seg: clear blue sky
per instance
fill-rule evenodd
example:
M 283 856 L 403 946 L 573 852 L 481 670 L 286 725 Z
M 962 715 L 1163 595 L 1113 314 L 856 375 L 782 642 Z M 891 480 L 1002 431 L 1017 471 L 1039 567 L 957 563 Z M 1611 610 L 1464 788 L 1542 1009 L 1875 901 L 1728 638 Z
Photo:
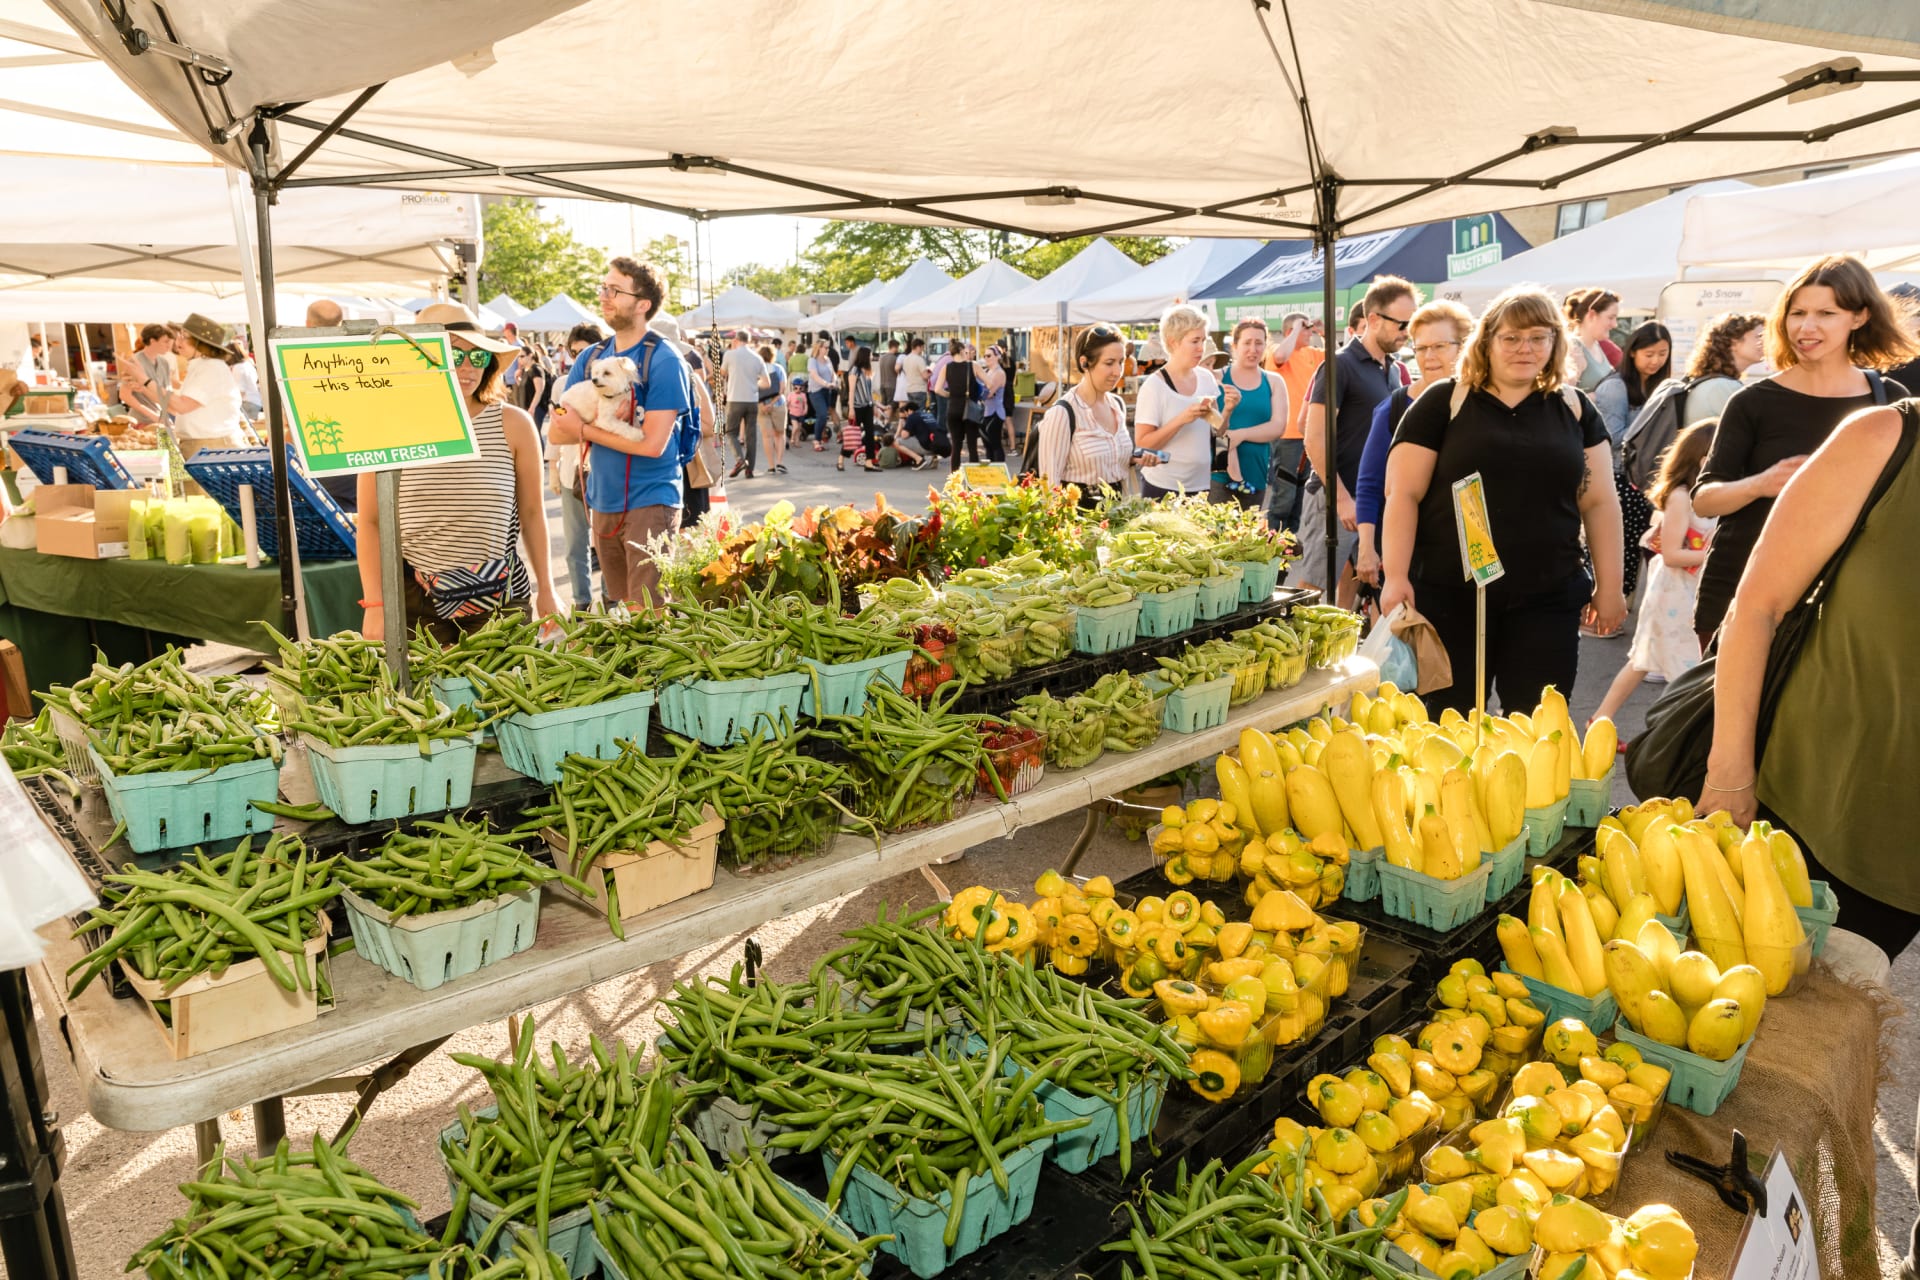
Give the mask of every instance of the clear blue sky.
M 719 219 L 696 225 L 691 219 L 632 206 L 584 200 L 541 200 L 541 208 L 566 220 L 578 238 L 613 254 L 626 253 L 662 235 L 673 235 L 692 243 L 697 233 L 700 262 L 706 271 L 715 275 L 749 262 L 778 267 L 794 260 L 797 246 L 803 250 L 824 224 L 824 220 L 774 216 Z

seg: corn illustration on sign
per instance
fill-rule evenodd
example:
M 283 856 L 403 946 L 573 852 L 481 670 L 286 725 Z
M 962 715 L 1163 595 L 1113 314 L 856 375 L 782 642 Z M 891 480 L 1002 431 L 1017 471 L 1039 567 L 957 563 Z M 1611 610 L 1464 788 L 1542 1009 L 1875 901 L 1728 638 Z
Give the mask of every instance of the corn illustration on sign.
M 475 458 L 479 452 L 451 361 L 449 340 L 444 333 L 378 334 L 275 339 L 270 344 L 273 368 L 284 398 L 289 434 L 309 475 L 337 475 Z
M 1502 577 L 1504 570 L 1494 545 L 1487 508 L 1482 475 L 1476 472 L 1453 483 L 1452 493 L 1465 577 L 1482 589 Z

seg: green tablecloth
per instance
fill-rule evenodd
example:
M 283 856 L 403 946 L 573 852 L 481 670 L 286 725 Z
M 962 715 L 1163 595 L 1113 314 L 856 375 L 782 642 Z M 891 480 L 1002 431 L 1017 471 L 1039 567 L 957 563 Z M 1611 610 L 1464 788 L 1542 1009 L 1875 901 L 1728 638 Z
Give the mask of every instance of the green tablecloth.
M 142 659 L 169 644 L 205 640 L 268 652 L 271 642 L 259 624 L 263 619 L 281 627 L 279 568 L 269 563 L 257 569 L 222 565 L 176 566 L 162 562 L 121 559 L 95 561 L 0 547 L 0 635 L 19 645 L 26 656 L 29 683 L 35 690 L 77 678 L 89 668 L 96 644 L 113 660 Z M 359 625 L 360 583 L 354 561 L 317 562 L 302 567 L 310 629 L 319 636 Z

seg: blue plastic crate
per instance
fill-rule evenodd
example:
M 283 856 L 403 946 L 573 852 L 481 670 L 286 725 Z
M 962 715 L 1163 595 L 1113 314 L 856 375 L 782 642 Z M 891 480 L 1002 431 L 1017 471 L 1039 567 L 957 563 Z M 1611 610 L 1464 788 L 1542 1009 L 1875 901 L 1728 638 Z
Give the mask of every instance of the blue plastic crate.
M 239 491 L 244 484 L 253 486 L 257 538 L 262 553 L 277 559 L 281 553 L 269 448 L 242 449 L 202 450 L 185 463 L 186 472 L 239 523 L 241 518 Z M 300 555 L 303 560 L 349 559 L 355 556 L 355 536 L 352 524 L 330 496 L 299 467 L 289 445 L 286 470 Z
M 1533 858 L 1544 858 L 1558 845 L 1565 828 L 1569 798 L 1563 798 L 1550 805 L 1537 808 L 1528 807 L 1524 812 L 1529 836 L 1526 856 Z
M 95 489 L 122 490 L 136 488 L 135 482 L 114 454 L 107 437 L 30 428 L 11 433 L 7 444 L 28 466 L 41 484 L 54 484 L 56 466 L 66 469 L 67 483 L 92 485 Z
M 1376 899 L 1380 893 L 1379 865 L 1384 859 L 1384 848 L 1351 851 L 1341 894 L 1341 898 L 1354 902 L 1367 902 Z
M 1232 613 L 1237 609 L 1240 601 L 1241 570 L 1235 565 L 1229 572 L 1204 579 L 1197 586 L 1197 616 L 1204 620 L 1214 620 Z
M 1839 910 L 1837 898 L 1828 882 L 1821 880 L 1810 881 L 1814 905 L 1807 908 L 1794 908 L 1806 934 L 1812 943 L 1812 954 L 1817 957 L 1824 949 L 1829 933 L 1837 921 Z
M 470 802 L 477 747 L 477 739 L 432 741 L 430 753 L 423 754 L 415 744 L 334 748 L 303 734 L 318 800 L 349 825 L 463 808 Z
M 903 686 L 906 669 L 913 654 L 911 648 L 865 660 L 835 664 L 820 663 L 804 656 L 801 661 L 810 669 L 809 681 L 802 694 L 801 713 L 816 716 L 857 716 L 863 714 L 869 698 L 868 686 L 876 679 L 884 680 L 897 690 Z
M 561 764 L 569 754 L 608 759 L 619 754 L 621 739 L 644 744 L 655 696 L 651 690 L 642 690 L 589 705 L 530 714 L 519 711 L 496 722 L 493 728 L 503 762 L 514 771 L 550 785 L 561 781 Z
M 1468 924 L 1484 912 L 1487 906 L 1486 884 L 1494 867 L 1491 861 L 1483 861 L 1479 867 L 1455 880 L 1441 880 L 1420 872 L 1398 867 L 1383 859 L 1378 866 L 1381 889 L 1381 908 L 1387 915 L 1443 932 Z
M 1597 827 L 1598 821 L 1612 810 L 1611 797 L 1612 781 L 1617 768 L 1617 760 L 1609 766 L 1604 777 L 1597 779 L 1572 779 L 1569 784 L 1570 790 L 1565 813 L 1565 825 L 1586 828 Z
M 943 1243 L 952 1192 L 943 1190 L 935 1200 L 921 1200 L 890 1184 L 863 1166 L 856 1165 L 845 1186 L 840 1211 L 847 1224 L 863 1235 L 893 1235 L 893 1240 L 879 1245 L 924 1280 L 938 1275 L 960 1258 L 970 1255 L 1031 1216 L 1043 1161 L 1052 1139 L 1041 1139 L 1003 1157 L 1010 1188 L 1003 1193 L 988 1173 L 977 1175 L 969 1182 L 956 1243 L 950 1250 Z M 823 1161 L 830 1182 L 838 1168 L 836 1156 L 823 1148 Z
M 1195 583 L 1167 592 L 1149 593 L 1140 597 L 1141 605 L 1138 634 L 1154 638 L 1172 637 L 1192 629 L 1197 617 L 1199 585 Z
M 1142 601 L 1137 597 L 1122 604 L 1097 607 L 1082 606 L 1076 609 L 1074 647 L 1076 652 L 1098 656 L 1131 646 L 1137 639 Z
M 273 802 L 278 798 L 279 764 L 270 757 L 232 763 L 210 772 L 162 771 L 119 777 L 111 773 L 95 747 L 88 745 L 87 754 L 101 782 L 113 819 L 126 824 L 126 840 L 137 854 L 221 841 L 271 829 L 275 818 L 253 806 L 254 801 Z
M 1736 1086 L 1752 1042 L 1751 1036 L 1727 1061 L 1713 1061 L 1682 1048 L 1666 1045 L 1635 1032 L 1622 1017 L 1614 1026 L 1615 1039 L 1635 1046 L 1646 1060 L 1667 1068 L 1672 1074 L 1665 1097 L 1668 1102 L 1704 1116 L 1711 1116 Z
M 1247 561 L 1234 562 L 1242 571 L 1240 591 L 1240 600 L 1245 603 L 1263 603 L 1270 600 L 1279 582 L 1281 571 L 1281 563 L 1277 558 L 1264 563 Z
M 1186 734 L 1214 727 L 1225 722 L 1230 708 L 1235 682 L 1231 674 L 1177 688 L 1171 688 L 1157 675 L 1149 673 L 1142 680 L 1152 689 L 1166 691 L 1163 714 L 1163 726 L 1171 731 Z
M 542 893 L 537 886 L 451 911 L 396 918 L 349 889 L 341 893 L 356 952 L 371 963 L 422 990 L 431 990 L 534 945 Z
M 810 672 L 803 670 L 759 678 L 720 681 L 699 679 L 665 685 L 658 694 L 659 720 L 666 729 L 712 746 L 726 746 L 759 731 L 781 737 L 788 734 L 800 715 L 803 696 L 811 684 Z
M 566 1264 L 571 1280 L 587 1280 L 597 1274 L 598 1258 L 589 1205 L 582 1205 L 549 1221 L 548 1248 Z M 476 1194 L 470 1197 L 462 1234 L 467 1243 L 476 1245 L 502 1207 Z M 462 1183 L 446 1164 L 446 1152 L 449 1146 L 464 1139 L 464 1128 L 459 1120 L 441 1130 L 438 1146 L 451 1197 L 457 1194 Z M 496 1260 L 509 1257 L 512 1250 L 504 1228 L 496 1237 L 490 1254 Z M 476 1119 L 493 1117 L 499 1112 L 496 1104 L 473 1112 Z M 528 1210 L 524 1218 L 509 1219 L 531 1228 L 534 1224 L 533 1210 Z
M 1503 962 L 1499 971 L 1515 975 L 1527 987 L 1532 1002 L 1545 1013 L 1549 1022 L 1569 1017 L 1577 1018 L 1597 1034 L 1602 1033 L 1616 1021 L 1618 1016 L 1617 1000 L 1609 989 L 1589 998 L 1525 975 L 1516 974 Z
M 1528 827 L 1524 824 L 1521 833 L 1504 848 L 1489 856 L 1493 869 L 1488 881 L 1486 901 L 1492 903 L 1518 887 L 1524 876 L 1529 837 Z

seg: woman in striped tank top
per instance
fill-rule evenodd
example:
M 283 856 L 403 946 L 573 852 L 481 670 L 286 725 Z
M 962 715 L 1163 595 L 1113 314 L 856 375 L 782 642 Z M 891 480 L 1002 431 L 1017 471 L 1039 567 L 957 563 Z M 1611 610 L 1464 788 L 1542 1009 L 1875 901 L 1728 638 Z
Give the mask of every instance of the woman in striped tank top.
M 464 305 L 445 303 L 427 307 L 416 316 L 417 323 L 444 325 L 452 343 L 455 369 L 480 452 L 476 459 L 401 470 L 399 488 L 399 544 L 405 568 L 406 616 L 410 627 L 422 622 L 444 643 L 480 623 L 501 605 L 526 609 L 531 601 L 536 617 L 559 614 L 549 567 L 549 544 L 542 487 L 542 449 L 536 429 L 526 412 L 505 403 L 504 358 L 515 347 L 488 337 Z M 382 536 L 373 474 L 360 475 L 357 557 L 363 591 L 362 634 L 371 639 L 384 638 L 381 568 Z

